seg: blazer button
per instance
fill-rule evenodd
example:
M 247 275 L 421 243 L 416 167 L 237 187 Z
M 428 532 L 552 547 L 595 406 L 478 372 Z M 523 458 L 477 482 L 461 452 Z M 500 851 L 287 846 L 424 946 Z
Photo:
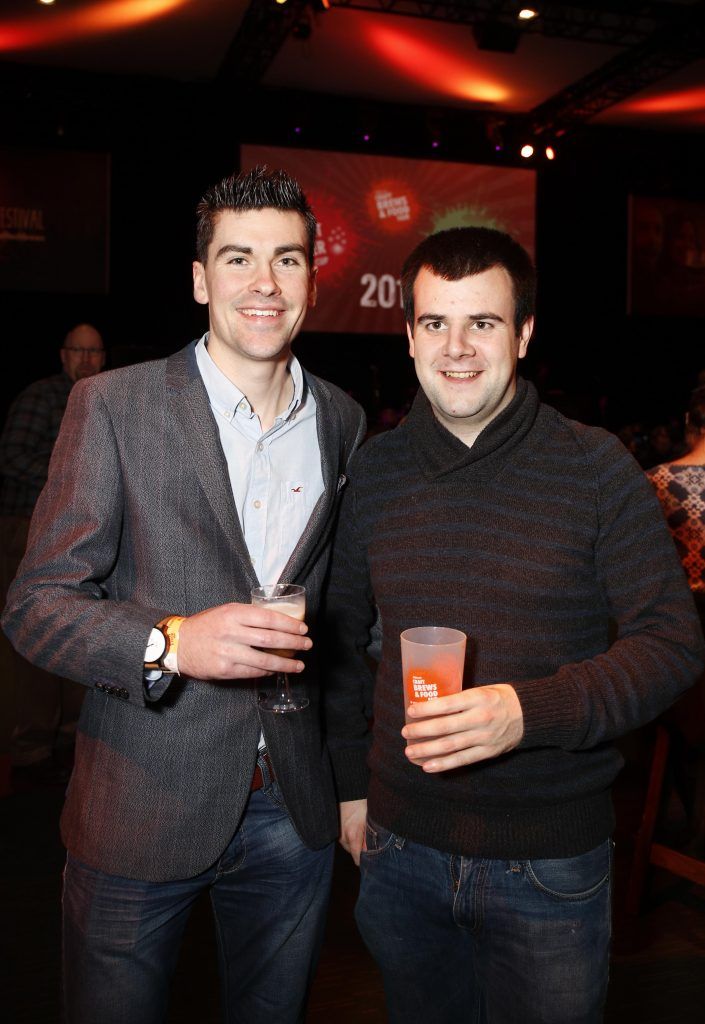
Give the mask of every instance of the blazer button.
M 129 691 L 125 688 L 120 688 L 118 692 L 120 697 L 125 700 L 129 699 Z

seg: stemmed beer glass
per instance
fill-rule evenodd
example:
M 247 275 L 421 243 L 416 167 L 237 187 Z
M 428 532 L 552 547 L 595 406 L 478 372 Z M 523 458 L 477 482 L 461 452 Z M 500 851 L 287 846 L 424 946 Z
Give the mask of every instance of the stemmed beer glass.
M 253 588 L 251 592 L 251 604 L 269 608 L 303 622 L 305 615 L 305 586 L 290 584 L 273 584 Z M 295 695 L 291 692 L 288 674 L 277 672 L 274 693 L 260 695 L 259 706 L 265 710 L 280 713 L 302 710 L 309 705 L 309 699 L 304 696 Z M 267 649 L 269 653 L 288 658 L 295 657 L 295 650 Z

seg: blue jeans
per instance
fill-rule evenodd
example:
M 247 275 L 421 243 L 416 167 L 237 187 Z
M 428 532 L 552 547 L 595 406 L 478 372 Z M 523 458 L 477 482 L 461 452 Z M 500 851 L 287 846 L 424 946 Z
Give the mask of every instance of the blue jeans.
M 166 1019 L 170 985 L 189 912 L 199 893 L 208 888 L 215 919 L 224 1020 L 229 1024 L 288 1024 L 303 1021 L 308 991 L 322 941 L 332 870 L 333 844 L 320 851 L 309 850 L 294 831 L 275 781 L 252 793 L 239 828 L 217 864 L 194 878 L 164 883 L 145 882 L 109 875 L 85 866 L 69 856 L 64 877 L 64 989 L 67 1024 L 160 1024 Z
M 402 838 L 368 820 L 367 850 L 361 857 L 361 889 L 355 915 L 362 936 L 383 973 L 389 1019 L 392 1024 L 482 1024 L 596 1024 L 601 1021 L 607 986 L 611 924 L 610 889 L 612 850 L 611 840 L 580 856 L 570 858 L 508 861 L 469 858 L 447 854 Z

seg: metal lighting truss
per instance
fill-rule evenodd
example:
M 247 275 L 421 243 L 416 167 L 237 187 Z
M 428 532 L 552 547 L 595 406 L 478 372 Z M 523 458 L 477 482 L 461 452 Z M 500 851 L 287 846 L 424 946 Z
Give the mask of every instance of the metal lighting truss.
M 559 133 L 579 123 L 583 123 L 608 107 L 621 101 L 705 55 L 705 3 L 696 3 L 687 8 L 682 18 L 662 27 L 638 44 L 616 55 L 594 71 L 568 86 L 532 110 L 529 116 L 530 127 L 536 135 L 542 132 Z
M 257 86 L 285 41 L 296 25 L 309 17 L 310 7 L 308 0 L 288 0 L 284 3 L 277 3 L 273 0 L 252 0 L 222 61 L 217 77 L 219 81 L 235 80 Z
M 607 3 L 548 3 L 526 4 L 539 12 L 539 16 L 525 21 L 518 21 L 517 14 L 522 5 L 515 0 L 330 0 L 330 8 L 348 8 L 480 26 L 499 23 L 507 29 L 514 29 L 519 37 L 524 33 L 539 33 L 544 35 L 617 46 L 633 46 L 671 22 L 679 20 L 687 4 L 660 2 L 643 3 L 614 0 Z
M 621 51 L 600 67 L 558 92 L 526 115 L 507 115 L 506 122 L 538 134 L 559 134 L 592 118 L 599 112 L 705 55 L 705 0 L 642 3 L 625 0 L 570 4 L 538 3 L 539 16 L 529 21 L 517 21 L 518 0 L 328 0 L 330 15 L 342 8 L 408 16 L 471 25 L 476 33 L 496 27 L 506 35 L 515 31 L 517 44 L 524 32 L 539 33 L 548 36 L 621 47 Z M 321 4 L 315 0 L 290 0 L 280 5 L 271 0 L 252 0 L 219 70 L 220 81 L 235 80 L 256 86 L 290 33 L 304 21 L 310 24 L 313 10 L 320 11 Z

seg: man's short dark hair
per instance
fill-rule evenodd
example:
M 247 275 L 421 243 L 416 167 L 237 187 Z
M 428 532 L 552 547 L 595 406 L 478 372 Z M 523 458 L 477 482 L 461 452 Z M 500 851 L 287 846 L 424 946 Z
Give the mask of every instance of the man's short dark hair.
M 445 280 L 456 281 L 468 276 L 478 274 L 497 266 L 504 268 L 511 278 L 515 304 L 514 321 L 517 332 L 535 311 L 536 274 L 532 260 L 524 248 L 509 235 L 499 230 L 481 227 L 459 227 L 441 231 L 429 236 L 417 246 L 403 265 L 401 281 L 403 305 L 406 321 L 413 332 L 415 315 L 413 288 L 419 272 L 423 267 Z
M 287 212 L 297 212 L 304 218 L 307 235 L 307 252 L 309 265 L 313 266 L 315 241 L 317 224 L 315 216 L 299 183 L 284 170 L 270 170 L 265 166 L 258 166 L 249 171 L 227 177 L 207 189 L 197 207 L 196 248 L 197 260 L 205 266 L 209 246 L 214 234 L 216 217 L 220 212 L 227 211 L 241 212 L 269 208 Z

